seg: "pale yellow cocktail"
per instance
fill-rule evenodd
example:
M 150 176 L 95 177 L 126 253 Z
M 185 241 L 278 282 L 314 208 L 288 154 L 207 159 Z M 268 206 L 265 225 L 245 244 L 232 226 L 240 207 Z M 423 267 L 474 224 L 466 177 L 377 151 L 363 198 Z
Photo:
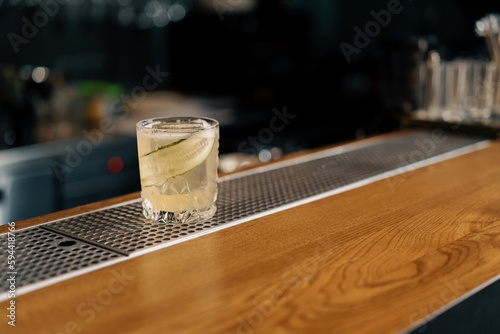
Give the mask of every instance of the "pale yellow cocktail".
M 207 220 L 214 215 L 216 210 L 218 153 L 219 127 L 217 121 L 207 118 L 185 117 L 161 118 L 144 120 L 137 124 L 137 132 L 138 150 L 142 193 L 143 211 L 146 218 L 162 222 L 177 223 L 185 223 Z

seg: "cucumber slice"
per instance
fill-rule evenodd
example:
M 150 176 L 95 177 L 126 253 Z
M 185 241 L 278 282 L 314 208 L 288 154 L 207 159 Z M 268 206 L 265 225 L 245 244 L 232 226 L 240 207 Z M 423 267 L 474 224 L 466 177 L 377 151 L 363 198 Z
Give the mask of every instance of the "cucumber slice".
M 173 177 L 181 175 L 192 170 L 202 164 L 208 157 L 215 143 L 216 137 L 191 136 L 161 147 L 140 157 L 140 172 L 142 185 L 146 187 L 155 185 Z

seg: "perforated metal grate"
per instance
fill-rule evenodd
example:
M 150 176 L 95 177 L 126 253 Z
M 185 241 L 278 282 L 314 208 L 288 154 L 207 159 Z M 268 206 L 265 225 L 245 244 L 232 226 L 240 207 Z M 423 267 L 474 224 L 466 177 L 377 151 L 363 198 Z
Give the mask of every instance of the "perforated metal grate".
M 372 177 L 414 163 L 483 141 L 484 137 L 448 134 L 442 144 L 430 139 L 432 133 L 425 131 L 417 131 L 405 135 L 343 153 L 320 158 L 258 173 L 230 179 L 219 183 L 218 211 L 212 220 L 203 223 L 175 225 L 169 224 L 161 224 L 145 220 L 142 215 L 140 201 L 129 204 L 58 221 L 47 224 L 43 228 L 80 238 L 125 254 L 130 254 L 157 245 L 173 242 L 177 243 L 180 239 L 206 233 L 215 227 L 246 218 L 316 195 Z
M 15 249 L 14 255 L 15 266 L 13 271 L 16 272 L 15 285 L 18 288 L 40 281 L 81 269 L 122 256 L 113 252 L 46 230 L 38 227 L 22 230 L 14 233 L 15 237 Z M 9 283 L 7 280 L 10 276 L 9 271 L 3 270 L 0 274 L 1 283 L 0 286 L 0 292 L 5 292 L 9 290 Z M 6 245 L 2 248 L 7 250 L 7 234 L 0 235 L 0 245 Z M 7 264 L 8 254 L 6 251 L 0 253 L 0 263 Z

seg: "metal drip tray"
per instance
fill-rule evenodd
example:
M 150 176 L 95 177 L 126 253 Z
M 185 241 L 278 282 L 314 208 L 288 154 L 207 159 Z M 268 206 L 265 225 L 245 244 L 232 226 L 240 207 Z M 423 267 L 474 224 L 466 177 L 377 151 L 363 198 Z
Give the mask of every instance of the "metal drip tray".
M 159 244 L 176 243 L 185 238 L 197 234 L 206 234 L 207 230 L 250 217 L 320 194 L 400 168 L 410 156 L 413 163 L 427 159 L 482 141 L 485 138 L 447 134 L 445 142 L 435 145 L 432 154 L 424 154 L 420 145 L 430 138 L 431 132 L 420 131 L 339 154 L 330 155 L 303 162 L 237 177 L 219 182 L 219 192 L 216 215 L 209 221 L 203 223 L 178 225 L 157 223 L 145 220 L 142 215 L 142 210 L 140 201 L 46 224 L 44 228 L 74 237 L 83 239 L 125 254 L 130 254 Z M 412 154 L 412 152 L 423 152 L 420 154 Z
M 27 268 L 23 273 L 22 284 L 28 284 L 56 276 L 81 267 L 94 265 L 94 261 L 107 261 L 120 256 L 136 256 L 159 248 L 163 248 L 265 215 L 339 192 L 428 164 L 463 154 L 483 147 L 487 137 L 452 134 L 446 134 L 445 140 L 438 143 L 429 131 L 416 131 L 383 140 L 368 140 L 302 157 L 275 165 L 221 179 L 216 214 L 211 220 L 203 223 L 174 225 L 147 221 L 143 218 L 140 200 L 44 224 L 32 229 L 16 232 L 19 243 L 17 247 L 24 254 L 19 265 Z M 75 248 L 61 249 L 55 245 L 58 240 L 76 240 Z M 6 262 L 6 254 L 0 254 L 0 261 Z M 6 291 L 5 280 L 3 276 L 2 292 Z M 73 257 L 67 254 L 78 254 Z

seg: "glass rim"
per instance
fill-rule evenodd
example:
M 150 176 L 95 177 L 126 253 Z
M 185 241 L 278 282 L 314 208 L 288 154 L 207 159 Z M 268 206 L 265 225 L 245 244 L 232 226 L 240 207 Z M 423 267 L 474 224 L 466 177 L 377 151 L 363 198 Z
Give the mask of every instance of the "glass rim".
M 203 120 L 210 124 L 198 130 L 203 130 L 214 129 L 219 126 L 219 122 L 215 119 L 207 117 L 197 116 L 170 116 L 166 117 L 155 117 L 141 120 L 136 123 L 136 130 L 149 131 L 154 129 L 146 126 L 153 123 L 159 123 L 171 121 L 188 121 Z M 162 132 L 168 132 L 168 130 L 157 129 L 157 131 Z

